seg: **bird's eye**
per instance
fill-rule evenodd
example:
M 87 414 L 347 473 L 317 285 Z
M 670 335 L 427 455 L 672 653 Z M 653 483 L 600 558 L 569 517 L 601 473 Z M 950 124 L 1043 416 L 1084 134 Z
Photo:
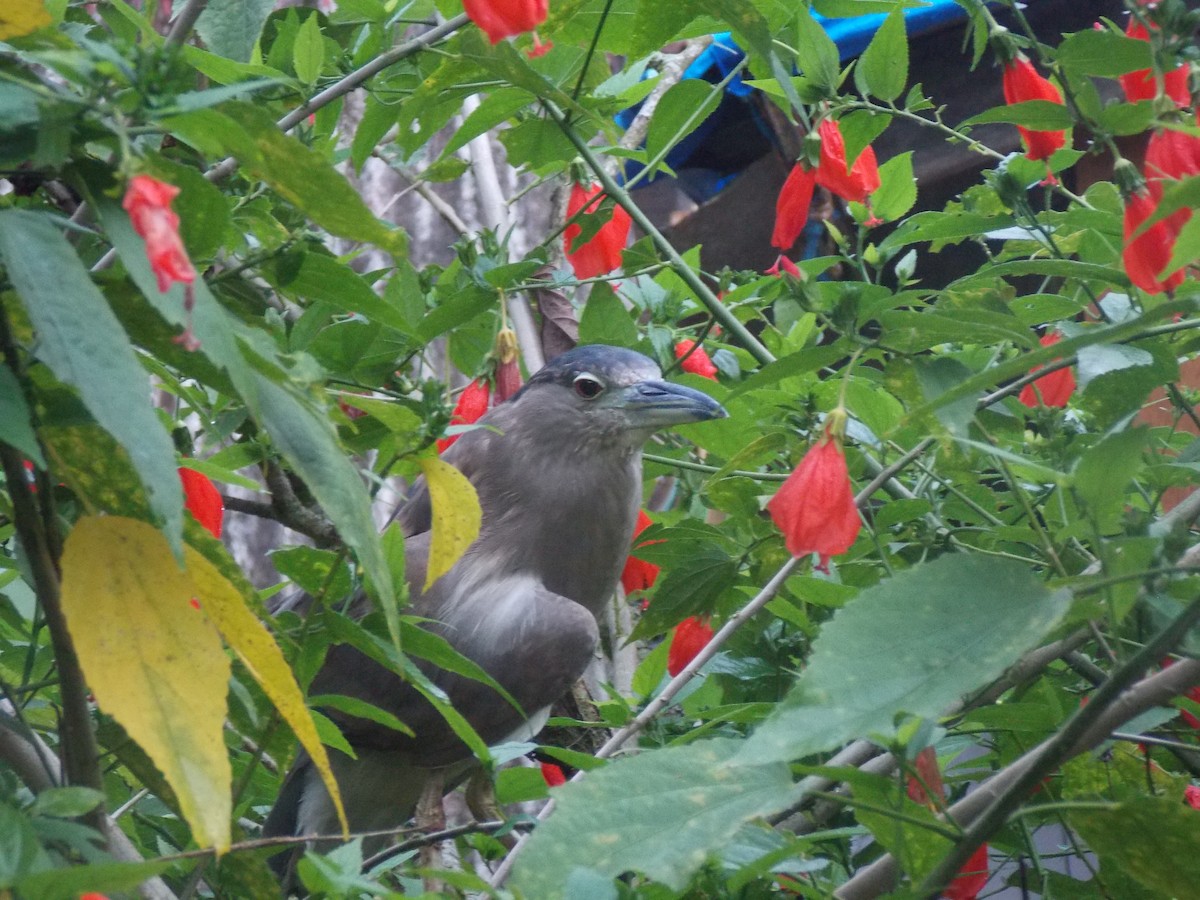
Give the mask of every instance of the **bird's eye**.
M 580 397 L 589 400 L 594 399 L 604 390 L 604 385 L 594 377 L 588 374 L 581 374 L 574 379 L 573 385 L 575 393 Z

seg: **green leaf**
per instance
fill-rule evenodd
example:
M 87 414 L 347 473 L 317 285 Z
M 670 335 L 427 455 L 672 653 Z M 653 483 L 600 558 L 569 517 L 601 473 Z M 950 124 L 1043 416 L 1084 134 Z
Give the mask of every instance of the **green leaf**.
M 711 542 L 686 542 L 668 539 L 664 544 L 650 546 L 673 555 L 686 546 L 688 557 L 686 566 L 671 569 L 656 589 L 653 601 L 643 613 L 634 630 L 633 639 L 644 638 L 659 634 L 688 616 L 708 612 L 717 598 L 736 581 L 737 563 L 723 549 Z M 648 547 L 633 552 L 639 558 L 659 557 Z
M 639 339 L 638 329 L 629 311 L 607 285 L 597 284 L 593 289 L 582 312 L 579 325 L 580 342 L 584 344 L 609 344 L 631 348 L 636 347 Z
M 158 860 L 148 862 L 128 863 L 106 862 L 57 868 L 26 876 L 20 880 L 17 886 L 20 896 L 40 900 L 75 900 L 83 894 L 100 892 L 115 894 L 123 892 L 136 893 L 138 887 L 148 880 L 166 871 L 173 863 L 169 860 Z
M 535 831 L 513 872 L 513 885 L 527 896 L 543 898 L 569 897 L 568 882 L 578 871 L 611 879 L 633 870 L 680 891 L 708 854 L 720 848 L 746 819 L 779 809 L 789 801 L 792 783 L 787 766 L 780 764 L 734 766 L 730 764 L 741 742 L 721 739 L 644 753 L 589 773 L 582 782 L 568 784 L 555 792 L 556 813 Z
M 1149 439 L 1149 428 L 1130 428 L 1112 433 L 1084 453 L 1073 474 L 1073 487 L 1092 514 L 1101 519 L 1117 513 L 1123 507 L 1125 489 L 1136 473 L 1143 465 L 1143 451 Z
M 933 357 L 926 360 L 919 358 L 915 361 L 915 369 L 924 394 L 927 400 L 932 401 L 950 388 L 970 376 L 971 371 L 959 361 L 949 357 Z M 975 398 L 968 396 L 938 407 L 935 412 L 940 423 L 955 437 L 966 437 L 975 414 L 976 402 Z
M 42 847 L 28 817 L 11 806 L 0 802 L 0 889 L 12 888 L 22 878 L 38 870 L 49 868 L 51 863 Z
M 800 7 L 796 18 L 797 32 L 797 58 L 804 75 L 814 84 L 820 87 L 826 95 L 831 95 L 835 92 L 840 73 L 840 59 L 837 47 L 806 7 Z
M 210 0 L 196 22 L 196 30 L 210 52 L 241 63 L 248 62 L 266 19 L 274 7 L 274 0 Z
M 645 145 L 649 158 L 654 159 L 666 153 L 700 126 L 717 107 L 724 94 L 703 79 L 690 78 L 679 81 L 664 94 L 655 110 L 648 128 Z
M 902 10 L 896 8 L 889 14 L 855 66 L 855 83 L 861 93 L 872 95 L 884 101 L 892 101 L 901 95 L 907 82 L 909 61 L 908 46 Z
M 173 551 L 181 551 L 183 495 L 176 469 L 174 445 L 149 401 L 149 377 L 138 362 L 128 338 L 80 260 L 53 220 L 37 213 L 11 210 L 0 213 L 0 257 L 37 333 L 36 355 L 65 383 L 75 388 L 92 416 L 127 450 L 145 487 L 154 516 L 161 522 Z
M 349 239 L 371 243 L 395 255 L 406 255 L 407 238 L 402 230 L 390 228 L 378 220 L 341 173 L 334 169 L 323 155 L 280 131 L 266 111 L 249 103 L 236 101 L 225 104 L 220 111 L 208 109 L 173 118 L 164 123 L 190 143 L 205 148 L 215 145 L 236 157 L 249 173 L 263 180 L 285 200 L 294 205 L 330 233 Z
M 1152 797 L 1146 796 L 1115 805 L 1110 809 L 1078 810 L 1068 813 L 1069 822 L 1101 860 L 1101 878 L 1110 866 L 1121 869 L 1162 897 L 1192 897 L 1200 880 L 1200 857 L 1194 849 L 1200 844 L 1200 813 L 1181 802 L 1181 797 Z
M 917 188 L 912 166 L 913 151 L 906 151 L 895 156 L 879 167 L 881 186 L 871 197 L 872 209 L 877 217 L 886 221 L 892 221 L 899 218 L 909 211 L 917 200 Z
M 312 85 L 320 75 L 324 60 L 324 41 L 321 31 L 318 16 L 314 10 L 299 27 L 293 47 L 293 64 L 297 77 L 307 85 Z
M 752 764 L 796 759 L 836 747 L 851 739 L 879 734 L 890 737 L 895 734 L 898 713 L 935 718 L 964 695 L 990 682 L 1047 634 L 1065 614 L 1070 594 L 1064 591 L 1053 594 L 1033 578 L 1026 566 L 1011 561 L 965 554 L 950 554 L 903 572 L 863 592 L 832 616 L 814 643 L 809 665 L 773 715 L 751 735 L 737 761 Z
M 1130 38 L 1109 30 L 1086 29 L 1066 36 L 1056 50 L 1056 59 L 1065 68 L 1078 75 L 1089 76 L 1114 77 L 1137 70 L 1148 69 L 1153 65 L 1153 52 L 1149 41 Z
M 1070 113 L 1063 104 L 1045 100 L 1031 100 L 991 108 L 967 120 L 963 125 L 968 126 L 990 123 L 1006 123 L 1023 126 L 1032 130 L 1053 131 L 1071 129 L 1073 122 Z
M 48 789 L 37 796 L 31 810 L 34 815 L 68 818 L 79 817 L 96 808 L 104 799 L 104 795 L 100 792 L 89 788 L 76 786 L 68 786 Z
M 0 365 L 0 440 L 15 448 L 31 460 L 40 468 L 46 468 L 46 462 L 43 456 L 31 423 L 31 414 L 18 381 L 9 368 L 5 365 Z

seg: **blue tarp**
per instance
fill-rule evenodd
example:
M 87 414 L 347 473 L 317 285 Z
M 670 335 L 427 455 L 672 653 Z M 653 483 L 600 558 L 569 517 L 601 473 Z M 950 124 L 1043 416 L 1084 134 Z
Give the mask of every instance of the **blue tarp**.
M 730 80 L 720 107 L 698 128 L 672 149 L 665 162 L 676 172 L 687 166 L 703 149 L 706 142 L 728 117 L 737 116 L 756 127 L 760 134 L 773 141 L 774 136 L 745 99 L 752 92 L 739 73 Z M 884 13 L 847 18 L 829 18 L 813 13 L 815 17 L 836 45 L 843 62 L 855 58 L 865 50 L 885 18 Z M 714 40 L 685 71 L 684 77 L 705 80 L 716 85 L 724 80 L 745 55 L 728 33 L 714 35 Z M 927 0 L 925 6 L 904 10 L 906 29 L 910 38 L 965 19 L 966 11 L 954 0 Z M 737 173 L 737 169 L 721 171 L 719 166 L 711 179 L 705 179 L 701 192 L 708 197 L 717 192 Z M 616 119 L 624 128 L 630 124 L 640 107 L 635 106 L 620 113 Z M 635 164 L 627 168 L 627 176 L 632 177 L 641 168 Z

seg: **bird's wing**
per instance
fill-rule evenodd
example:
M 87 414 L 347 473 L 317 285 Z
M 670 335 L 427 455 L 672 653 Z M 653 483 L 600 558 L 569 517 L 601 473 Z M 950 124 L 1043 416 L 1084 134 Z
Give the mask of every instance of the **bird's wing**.
M 524 715 L 487 685 L 418 660 L 418 665 L 447 696 L 487 744 L 496 743 L 518 730 L 528 718 L 559 699 L 583 673 L 598 643 L 598 630 L 592 614 L 575 602 L 550 591 L 532 577 L 516 575 L 488 578 L 481 588 L 455 584 L 452 572 L 417 599 L 412 612 L 431 620 L 429 629 L 442 636 L 460 653 L 475 661 L 515 698 Z M 441 714 L 410 684 L 347 644 L 332 646 L 310 689 L 312 694 L 342 694 L 362 699 L 394 715 L 415 731 L 416 739 L 371 721 L 330 712 L 352 745 L 403 752 L 419 765 L 432 766 L 455 762 L 471 755 Z M 422 572 L 429 535 L 419 535 L 406 541 L 410 578 Z

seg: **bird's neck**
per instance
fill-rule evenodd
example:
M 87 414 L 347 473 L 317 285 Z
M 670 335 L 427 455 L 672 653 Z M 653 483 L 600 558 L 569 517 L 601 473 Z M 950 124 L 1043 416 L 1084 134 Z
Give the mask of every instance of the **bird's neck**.
M 641 497 L 641 452 L 631 451 L 627 453 L 597 452 L 581 467 L 579 458 L 558 458 L 545 461 L 534 477 L 522 479 L 520 490 L 498 499 L 502 509 L 484 511 L 484 521 L 493 523 L 486 538 L 491 553 L 498 553 L 508 571 L 532 574 L 550 590 L 576 601 L 596 615 L 613 593 L 627 557 Z M 511 529 L 522 529 L 519 541 Z M 539 548 L 530 554 L 528 547 Z

